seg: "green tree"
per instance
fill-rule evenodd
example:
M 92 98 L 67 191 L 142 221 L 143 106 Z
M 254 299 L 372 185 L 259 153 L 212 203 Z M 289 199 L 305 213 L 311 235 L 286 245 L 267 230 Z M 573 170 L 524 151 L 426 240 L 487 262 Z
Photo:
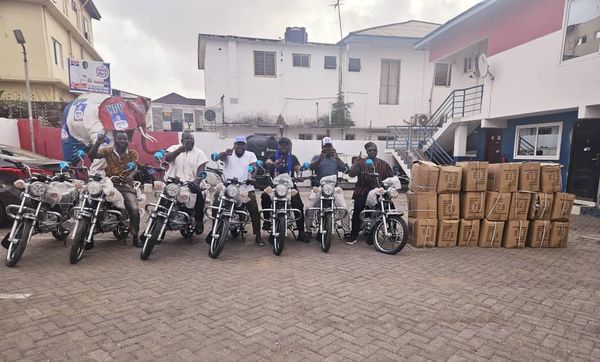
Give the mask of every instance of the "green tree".
M 343 93 L 339 92 L 337 96 L 336 101 L 332 106 L 331 122 L 333 127 L 349 127 L 354 126 L 354 121 L 353 123 L 350 110 L 351 105 L 345 101 Z

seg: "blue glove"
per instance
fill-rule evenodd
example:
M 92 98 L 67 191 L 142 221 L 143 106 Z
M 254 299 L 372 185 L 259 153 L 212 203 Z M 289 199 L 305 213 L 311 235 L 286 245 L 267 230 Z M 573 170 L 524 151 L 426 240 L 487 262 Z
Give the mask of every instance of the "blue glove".
M 65 161 L 60 161 L 59 166 L 60 170 L 63 170 L 69 167 L 69 163 Z

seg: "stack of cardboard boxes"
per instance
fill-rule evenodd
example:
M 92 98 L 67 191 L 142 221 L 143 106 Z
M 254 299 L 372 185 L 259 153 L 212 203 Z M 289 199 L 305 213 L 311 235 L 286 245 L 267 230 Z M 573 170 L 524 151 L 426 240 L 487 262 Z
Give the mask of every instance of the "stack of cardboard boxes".
M 491 164 L 484 162 L 460 162 L 455 166 L 438 166 L 432 163 L 419 161 L 413 165 L 408 195 L 408 209 L 409 241 L 413 246 L 426 247 L 470 246 L 518 248 L 531 247 L 566 247 L 569 228 L 569 219 L 575 196 L 561 192 L 561 173 L 559 164 L 541 164 L 537 162 Z

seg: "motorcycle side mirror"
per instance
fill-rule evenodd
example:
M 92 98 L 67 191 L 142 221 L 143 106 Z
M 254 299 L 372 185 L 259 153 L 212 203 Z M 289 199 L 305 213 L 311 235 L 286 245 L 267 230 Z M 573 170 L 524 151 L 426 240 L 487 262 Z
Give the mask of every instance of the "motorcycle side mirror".
M 370 167 L 372 167 L 374 163 L 373 162 L 371 159 L 367 159 L 365 162 L 366 165 Z
M 68 168 L 69 166 L 68 162 L 64 161 L 60 161 L 59 166 L 60 170 L 62 171 Z
M 79 158 L 82 159 L 85 157 L 86 153 L 85 151 L 80 149 L 81 150 L 76 151 L 78 152 L 76 153 Z
M 160 151 L 155 152 L 153 156 L 155 156 L 153 157 L 159 161 L 162 160 L 165 156 L 165 152 L 164 154 L 163 150 L 158 150 Z
M 203 171 L 199 171 L 197 174 L 197 176 L 198 178 L 204 180 L 202 179 L 206 179 L 208 175 L 207 172 Z
M 249 165 L 248 168 L 248 173 L 253 173 L 254 171 L 255 170 L 253 165 Z
M 264 162 L 261 160 L 257 160 L 256 164 L 257 164 L 258 167 L 263 168 L 264 168 Z
M 127 170 L 135 170 L 136 168 L 136 164 L 133 162 L 129 162 L 127 165 Z
M 213 152 L 211 155 L 211 160 L 216 162 L 217 161 L 219 160 L 219 154 L 217 152 Z
M 310 169 L 310 163 L 308 162 L 304 162 L 302 166 L 302 170 L 306 170 Z

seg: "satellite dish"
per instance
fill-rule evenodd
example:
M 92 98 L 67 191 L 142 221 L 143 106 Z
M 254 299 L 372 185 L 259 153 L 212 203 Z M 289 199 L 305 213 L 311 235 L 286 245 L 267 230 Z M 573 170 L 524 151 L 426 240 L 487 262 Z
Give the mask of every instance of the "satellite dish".
M 477 77 L 481 77 L 482 78 L 486 77 L 489 73 L 489 67 L 487 57 L 484 53 L 483 53 L 478 56 L 476 73 Z

